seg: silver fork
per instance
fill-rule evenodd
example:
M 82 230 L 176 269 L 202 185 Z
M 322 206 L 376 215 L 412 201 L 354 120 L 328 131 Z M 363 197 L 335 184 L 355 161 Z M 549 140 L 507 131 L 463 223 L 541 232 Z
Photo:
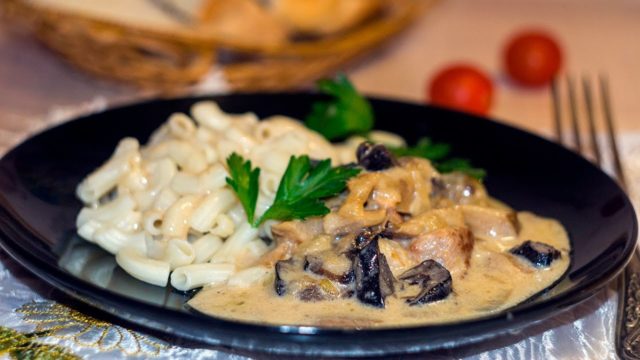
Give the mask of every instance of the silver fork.
M 623 169 L 620 159 L 607 79 L 603 76 L 598 77 L 598 86 L 602 117 L 604 121 L 604 126 L 608 141 L 604 151 L 598 142 L 594 102 L 594 91 L 589 78 L 583 77 L 581 82 L 582 96 L 584 103 L 583 111 L 586 116 L 586 123 L 589 145 L 582 137 L 582 133 L 578 105 L 578 96 L 575 79 L 568 76 L 565 80 L 569 112 L 569 125 L 572 141 L 568 142 L 564 134 L 562 106 L 560 91 L 560 82 L 557 78 L 552 84 L 553 109 L 555 130 L 557 142 L 571 148 L 571 143 L 576 151 L 587 158 L 591 157 L 595 164 L 602 168 L 605 154 L 608 149 L 612 160 L 615 177 L 622 188 L 626 190 L 626 183 Z M 617 280 L 617 289 L 619 298 L 616 322 L 616 349 L 618 356 L 622 359 L 640 359 L 640 254 L 637 247 L 630 261 Z

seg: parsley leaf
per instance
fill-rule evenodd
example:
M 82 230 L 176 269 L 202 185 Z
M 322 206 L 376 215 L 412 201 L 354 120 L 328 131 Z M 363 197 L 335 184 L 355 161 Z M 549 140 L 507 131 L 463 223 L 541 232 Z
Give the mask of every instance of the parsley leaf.
M 442 173 L 454 172 L 455 171 L 464 173 L 481 181 L 487 174 L 485 169 L 473 167 L 468 159 L 460 158 L 451 158 L 440 162 L 436 162 L 435 166 L 438 171 Z
M 419 139 L 414 147 L 388 147 L 397 157 L 405 156 L 422 157 L 433 161 L 442 160 L 448 155 L 451 149 L 449 144 L 443 143 L 433 143 L 430 138 L 424 137 Z
M 237 195 L 245 211 L 249 223 L 253 223 L 259 188 L 259 182 L 260 168 L 252 169 L 251 161 L 245 161 L 243 157 L 234 152 L 226 160 L 231 177 L 226 177 L 226 182 L 234 191 Z
M 456 172 L 462 172 L 481 181 L 486 175 L 485 169 L 473 167 L 468 159 L 460 158 L 447 158 L 450 152 L 451 148 L 449 144 L 432 142 L 429 138 L 424 137 L 419 140 L 415 146 L 411 147 L 389 147 L 389 150 L 393 152 L 396 156 L 407 156 L 422 157 L 430 160 L 435 168 L 441 173 Z
M 333 96 L 334 98 L 328 101 L 321 101 L 313 103 L 311 113 L 306 117 L 305 123 L 307 127 L 320 133 L 329 140 L 343 139 L 351 135 L 358 134 L 364 135 L 373 128 L 374 120 L 374 114 L 371 106 L 367 99 L 357 92 L 355 88 L 344 74 L 338 74 L 335 80 L 325 79 L 317 81 L 317 86 L 320 91 Z
M 303 219 L 313 216 L 325 215 L 330 211 L 321 199 L 337 195 L 345 189 L 347 180 L 359 173 L 360 169 L 345 166 L 331 167 L 331 159 L 327 159 L 313 163 L 306 154 L 298 157 L 294 156 L 291 157 L 287 168 L 281 180 L 273 203 L 261 217 L 252 225 L 257 226 L 269 219 L 280 220 Z

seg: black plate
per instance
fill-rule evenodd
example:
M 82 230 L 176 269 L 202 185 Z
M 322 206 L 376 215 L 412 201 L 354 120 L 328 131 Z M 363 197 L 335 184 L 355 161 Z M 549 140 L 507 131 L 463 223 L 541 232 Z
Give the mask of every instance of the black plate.
M 286 354 L 327 355 L 367 355 L 416 352 L 473 343 L 515 329 L 552 315 L 589 297 L 620 271 L 630 257 L 637 236 L 637 222 L 632 206 L 622 190 L 605 174 L 584 159 L 561 147 L 529 133 L 488 120 L 442 109 L 385 100 L 372 100 L 377 118 L 377 127 L 399 133 L 411 142 L 422 136 L 451 143 L 456 154 L 473 159 L 474 164 L 489 170 L 486 184 L 490 193 L 517 209 L 527 209 L 542 215 L 559 219 L 568 230 L 574 246 L 572 264 L 566 278 L 547 293 L 508 311 L 480 319 L 443 325 L 409 328 L 370 330 L 331 330 L 313 327 L 255 325 L 216 319 L 190 312 L 184 308 L 185 297 L 168 289 L 151 286 L 135 280 L 116 267 L 112 256 L 75 236 L 74 222 L 81 205 L 74 195 L 76 184 L 110 155 L 120 138 L 132 135 L 144 142 L 150 133 L 176 111 L 186 112 L 192 104 L 202 98 L 153 101 L 111 110 L 66 123 L 35 136 L 13 150 L 0 161 L 0 236 L 2 248 L 26 268 L 56 287 L 92 306 L 135 325 L 195 341 L 247 350 Z M 213 97 L 226 112 L 254 111 L 261 117 L 281 113 L 302 119 L 318 96 L 309 94 L 256 94 Z

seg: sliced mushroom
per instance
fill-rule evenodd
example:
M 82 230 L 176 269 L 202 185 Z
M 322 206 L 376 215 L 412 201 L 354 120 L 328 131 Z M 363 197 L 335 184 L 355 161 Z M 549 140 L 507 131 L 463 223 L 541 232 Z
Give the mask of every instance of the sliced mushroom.
M 396 161 L 392 153 L 382 144 L 374 144 L 370 142 L 363 142 L 357 147 L 356 155 L 359 165 L 370 171 L 379 171 L 387 169 L 395 165 Z
M 385 298 L 395 291 L 393 284 L 395 280 L 384 255 L 380 253 L 376 235 L 372 239 L 362 236 L 360 244 L 356 244 L 359 251 L 355 257 L 353 266 L 355 275 L 356 293 L 357 298 L 363 303 L 371 306 L 383 308 L 385 305 Z
M 428 303 L 446 298 L 452 292 L 452 280 L 451 275 L 447 269 L 434 260 L 426 260 L 413 268 L 408 270 L 398 277 L 399 279 L 406 282 L 410 285 L 420 285 L 420 290 L 417 295 L 406 299 L 407 303 L 412 306 Z
M 525 258 L 536 267 L 549 267 L 553 261 L 561 257 L 561 252 L 549 245 L 539 242 L 528 240 L 520 245 L 510 250 L 510 253 Z
M 338 282 L 342 284 L 348 284 L 354 281 L 354 273 L 352 267 L 352 263 L 346 256 L 334 253 L 333 251 L 326 251 L 305 256 L 304 270 L 324 277 L 330 280 Z
M 272 234 L 276 241 L 286 239 L 291 241 L 296 244 L 299 244 L 310 240 L 323 233 L 323 228 L 322 219 L 318 217 L 319 218 L 311 218 L 304 221 L 296 220 L 282 222 L 271 227 Z
M 276 263 L 275 268 L 275 291 L 280 296 L 290 294 L 298 298 L 303 301 L 311 302 L 316 301 L 329 300 L 351 296 L 352 292 L 347 289 L 342 288 L 327 278 L 317 278 L 309 275 L 304 270 L 300 261 L 294 258 L 287 260 L 282 260 Z
M 294 259 L 289 259 L 287 260 L 282 260 L 278 261 L 275 265 L 275 291 L 279 296 L 283 296 L 287 291 L 287 283 L 292 280 L 292 276 L 296 269 L 295 267 L 296 265 Z
M 498 239 L 517 236 L 519 229 L 517 215 L 514 211 L 494 208 L 490 208 L 473 205 L 462 205 L 460 207 L 463 213 L 465 221 L 475 236 L 489 238 Z

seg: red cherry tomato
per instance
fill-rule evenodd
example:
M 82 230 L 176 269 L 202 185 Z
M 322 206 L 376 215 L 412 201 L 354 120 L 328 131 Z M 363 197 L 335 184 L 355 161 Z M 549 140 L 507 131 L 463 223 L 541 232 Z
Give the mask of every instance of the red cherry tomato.
M 536 31 L 526 31 L 518 34 L 508 42 L 505 51 L 504 58 L 506 71 L 511 78 L 522 85 L 531 86 L 539 86 L 547 84 L 554 78 L 560 69 L 562 62 L 562 54 L 558 43 L 550 36 L 542 32 Z
M 432 104 L 455 109 L 481 115 L 486 114 L 491 106 L 493 90 L 493 86 L 491 80 L 482 72 L 476 68 L 469 65 L 459 64 L 444 68 L 432 79 L 429 90 L 429 96 Z

